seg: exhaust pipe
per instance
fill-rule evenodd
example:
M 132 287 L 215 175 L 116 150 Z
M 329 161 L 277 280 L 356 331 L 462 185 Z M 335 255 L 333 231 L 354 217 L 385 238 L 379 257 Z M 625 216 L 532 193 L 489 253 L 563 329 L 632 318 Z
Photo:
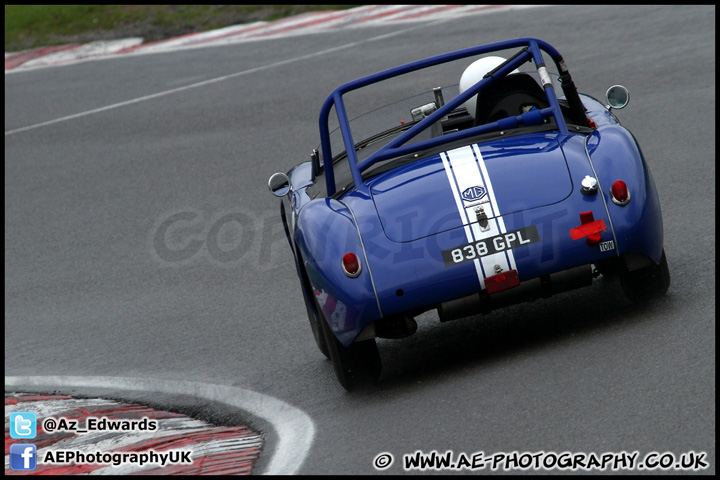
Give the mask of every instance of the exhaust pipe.
M 375 335 L 377 338 L 396 339 L 404 338 L 413 334 L 417 329 L 417 323 L 412 317 L 404 315 L 393 315 L 395 316 L 384 317 L 378 320 L 374 323 Z
M 441 303 L 437 308 L 441 323 L 478 314 L 486 314 L 493 310 L 515 304 L 532 301 L 542 298 L 548 298 L 552 295 L 592 285 L 593 274 L 591 265 L 585 265 L 522 282 L 517 287 L 490 295 L 485 291 L 450 301 Z

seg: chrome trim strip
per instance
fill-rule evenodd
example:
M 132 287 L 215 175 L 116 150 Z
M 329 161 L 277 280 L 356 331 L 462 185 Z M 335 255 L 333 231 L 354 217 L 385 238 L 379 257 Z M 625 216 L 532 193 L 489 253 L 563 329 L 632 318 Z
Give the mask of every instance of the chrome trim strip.
M 363 252 L 363 255 L 366 261 L 368 272 L 373 290 L 376 300 L 379 313 L 381 318 L 384 317 L 379 300 L 379 298 L 373 277 L 366 250 L 362 236 L 359 227 L 359 225 L 353 211 L 350 207 L 346 202 L 342 200 L 338 200 L 341 204 L 345 206 L 351 214 L 354 223 L 355 223 L 358 234 Z
M 611 216 L 606 199 L 604 194 L 599 195 L 602 199 L 608 218 L 613 237 L 614 244 L 615 246 L 616 256 L 620 257 L 619 251 L 620 247 L 617 240 Z M 584 144 L 586 155 L 588 159 L 594 175 L 597 182 L 598 188 L 602 193 L 603 191 L 602 185 L 600 183 L 599 177 L 596 171 L 587 146 L 588 140 L 591 136 L 586 136 Z

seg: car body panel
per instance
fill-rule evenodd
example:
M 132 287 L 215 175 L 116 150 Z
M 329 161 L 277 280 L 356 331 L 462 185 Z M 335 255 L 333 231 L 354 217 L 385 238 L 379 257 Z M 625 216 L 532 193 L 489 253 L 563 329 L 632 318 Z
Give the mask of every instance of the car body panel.
M 295 240 L 302 254 L 303 262 L 301 266 L 305 269 L 310 285 L 303 287 L 310 289 L 323 313 L 334 333 L 343 344 L 350 344 L 367 323 L 364 319 L 376 319 L 381 317 L 370 273 L 361 275 L 357 278 L 349 278 L 343 274 L 340 264 L 342 256 L 349 251 L 356 252 L 364 264 L 368 264 L 352 213 L 344 203 L 333 199 L 324 199 L 308 203 L 304 208 L 304 213 L 298 217 Z M 328 234 L 333 235 L 334 241 L 328 241 Z M 335 263 L 335 268 L 328 268 L 328 263 Z
M 604 187 L 603 191 L 613 224 L 620 253 L 639 253 L 645 255 L 655 263 L 659 263 L 663 248 L 663 225 L 659 199 L 653 177 L 633 136 L 622 126 L 601 127 L 588 137 L 587 142 L 588 152 L 597 173 L 598 181 Z M 632 200 L 625 206 L 615 205 L 611 200 L 609 190 L 613 182 L 619 179 L 625 180 L 632 195 Z
M 456 228 L 473 222 L 474 215 L 470 213 L 448 218 L 448 214 L 457 211 L 453 188 L 457 189 L 463 208 L 468 209 L 488 202 L 488 189 L 491 184 L 503 212 L 514 212 L 560 202 L 569 196 L 573 188 L 563 153 L 553 134 L 533 134 L 522 138 L 498 140 L 476 145 L 487 172 L 488 178 L 484 178 L 477 165 L 477 160 L 471 153 L 466 160 L 446 169 L 447 162 L 440 157 L 454 156 L 452 152 L 445 152 L 399 168 L 391 174 L 370 182 L 372 196 L 384 230 L 389 239 L 400 242 L 415 240 L 438 232 L 438 228 Z M 448 183 L 449 173 L 454 184 Z

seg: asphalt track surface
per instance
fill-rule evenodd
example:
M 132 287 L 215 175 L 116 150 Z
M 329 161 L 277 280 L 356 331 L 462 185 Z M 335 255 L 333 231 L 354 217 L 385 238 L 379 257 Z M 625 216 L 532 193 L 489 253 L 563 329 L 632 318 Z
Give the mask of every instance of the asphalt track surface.
M 117 58 L 10 74 L 5 79 L 5 375 L 21 379 L 33 376 L 140 379 L 141 386 L 65 386 L 57 390 L 85 396 L 100 393 L 193 411 L 197 416 L 228 424 L 250 422 L 266 435 L 266 453 L 273 451 L 279 438 L 271 423 L 218 401 L 151 386 L 186 382 L 256 392 L 292 405 L 312 419 L 314 433 L 306 455 L 298 451 L 297 474 L 370 474 L 377 454 L 389 451 L 396 459 L 384 472 L 403 473 L 401 455 L 416 452 L 624 452 L 705 452 L 711 474 L 715 466 L 715 6 L 594 6 L 545 8 L 493 13 L 440 23 L 379 26 L 152 55 Z M 317 113 L 326 95 L 340 83 L 391 66 L 445 51 L 518 36 L 535 36 L 551 43 L 563 54 L 580 90 L 601 98 L 608 86 L 620 83 L 630 88 L 631 104 L 617 116 L 638 138 L 658 188 L 664 217 L 665 247 L 673 281 L 667 298 L 644 307 L 631 306 L 622 300 L 616 285 L 609 284 L 446 324 L 424 316 L 416 335 L 402 341 L 379 341 L 385 371 L 379 385 L 347 394 L 336 382 L 331 365 L 316 349 L 309 330 L 290 253 L 279 222 L 277 201 L 267 193 L 267 176 L 306 160 L 317 142 Z M 94 113 L 12 133 L 7 132 L 98 109 Z M 380 94 L 395 99 L 406 86 Z M 268 467 L 267 456 L 256 466 L 259 473 Z

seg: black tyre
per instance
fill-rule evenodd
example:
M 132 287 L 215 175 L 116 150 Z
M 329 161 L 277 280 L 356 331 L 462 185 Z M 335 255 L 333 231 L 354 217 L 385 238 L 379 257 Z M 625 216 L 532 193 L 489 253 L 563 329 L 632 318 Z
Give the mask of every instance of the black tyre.
M 664 249 L 659 264 L 650 266 L 634 271 L 625 271 L 620 276 L 621 286 L 626 297 L 633 302 L 644 302 L 664 295 L 667 291 L 670 285 L 670 275 L 665 253 Z
M 310 325 L 317 347 L 326 358 L 330 359 L 330 356 L 325 337 L 320 325 L 320 322 L 309 305 L 306 299 L 305 304 Z M 315 306 L 318 312 L 321 312 L 315 301 Z M 314 295 L 311 292 L 310 295 Z
M 302 258 L 298 251 L 299 262 L 300 266 L 299 269 L 301 276 L 303 298 L 306 308 L 308 318 L 310 325 L 317 347 L 325 357 L 329 359 L 330 357 L 324 334 L 323 333 L 320 327 L 320 320 L 315 314 L 309 303 L 310 301 L 315 308 L 320 314 L 321 310 L 316 301 L 312 286 L 304 267 Z M 308 301 L 308 297 L 311 299 Z
M 319 321 L 325 340 L 337 379 L 344 388 L 349 391 L 359 385 L 373 382 L 379 379 L 382 367 L 379 352 L 374 338 L 353 343 L 345 348 L 335 337 L 325 319 L 321 317 Z

